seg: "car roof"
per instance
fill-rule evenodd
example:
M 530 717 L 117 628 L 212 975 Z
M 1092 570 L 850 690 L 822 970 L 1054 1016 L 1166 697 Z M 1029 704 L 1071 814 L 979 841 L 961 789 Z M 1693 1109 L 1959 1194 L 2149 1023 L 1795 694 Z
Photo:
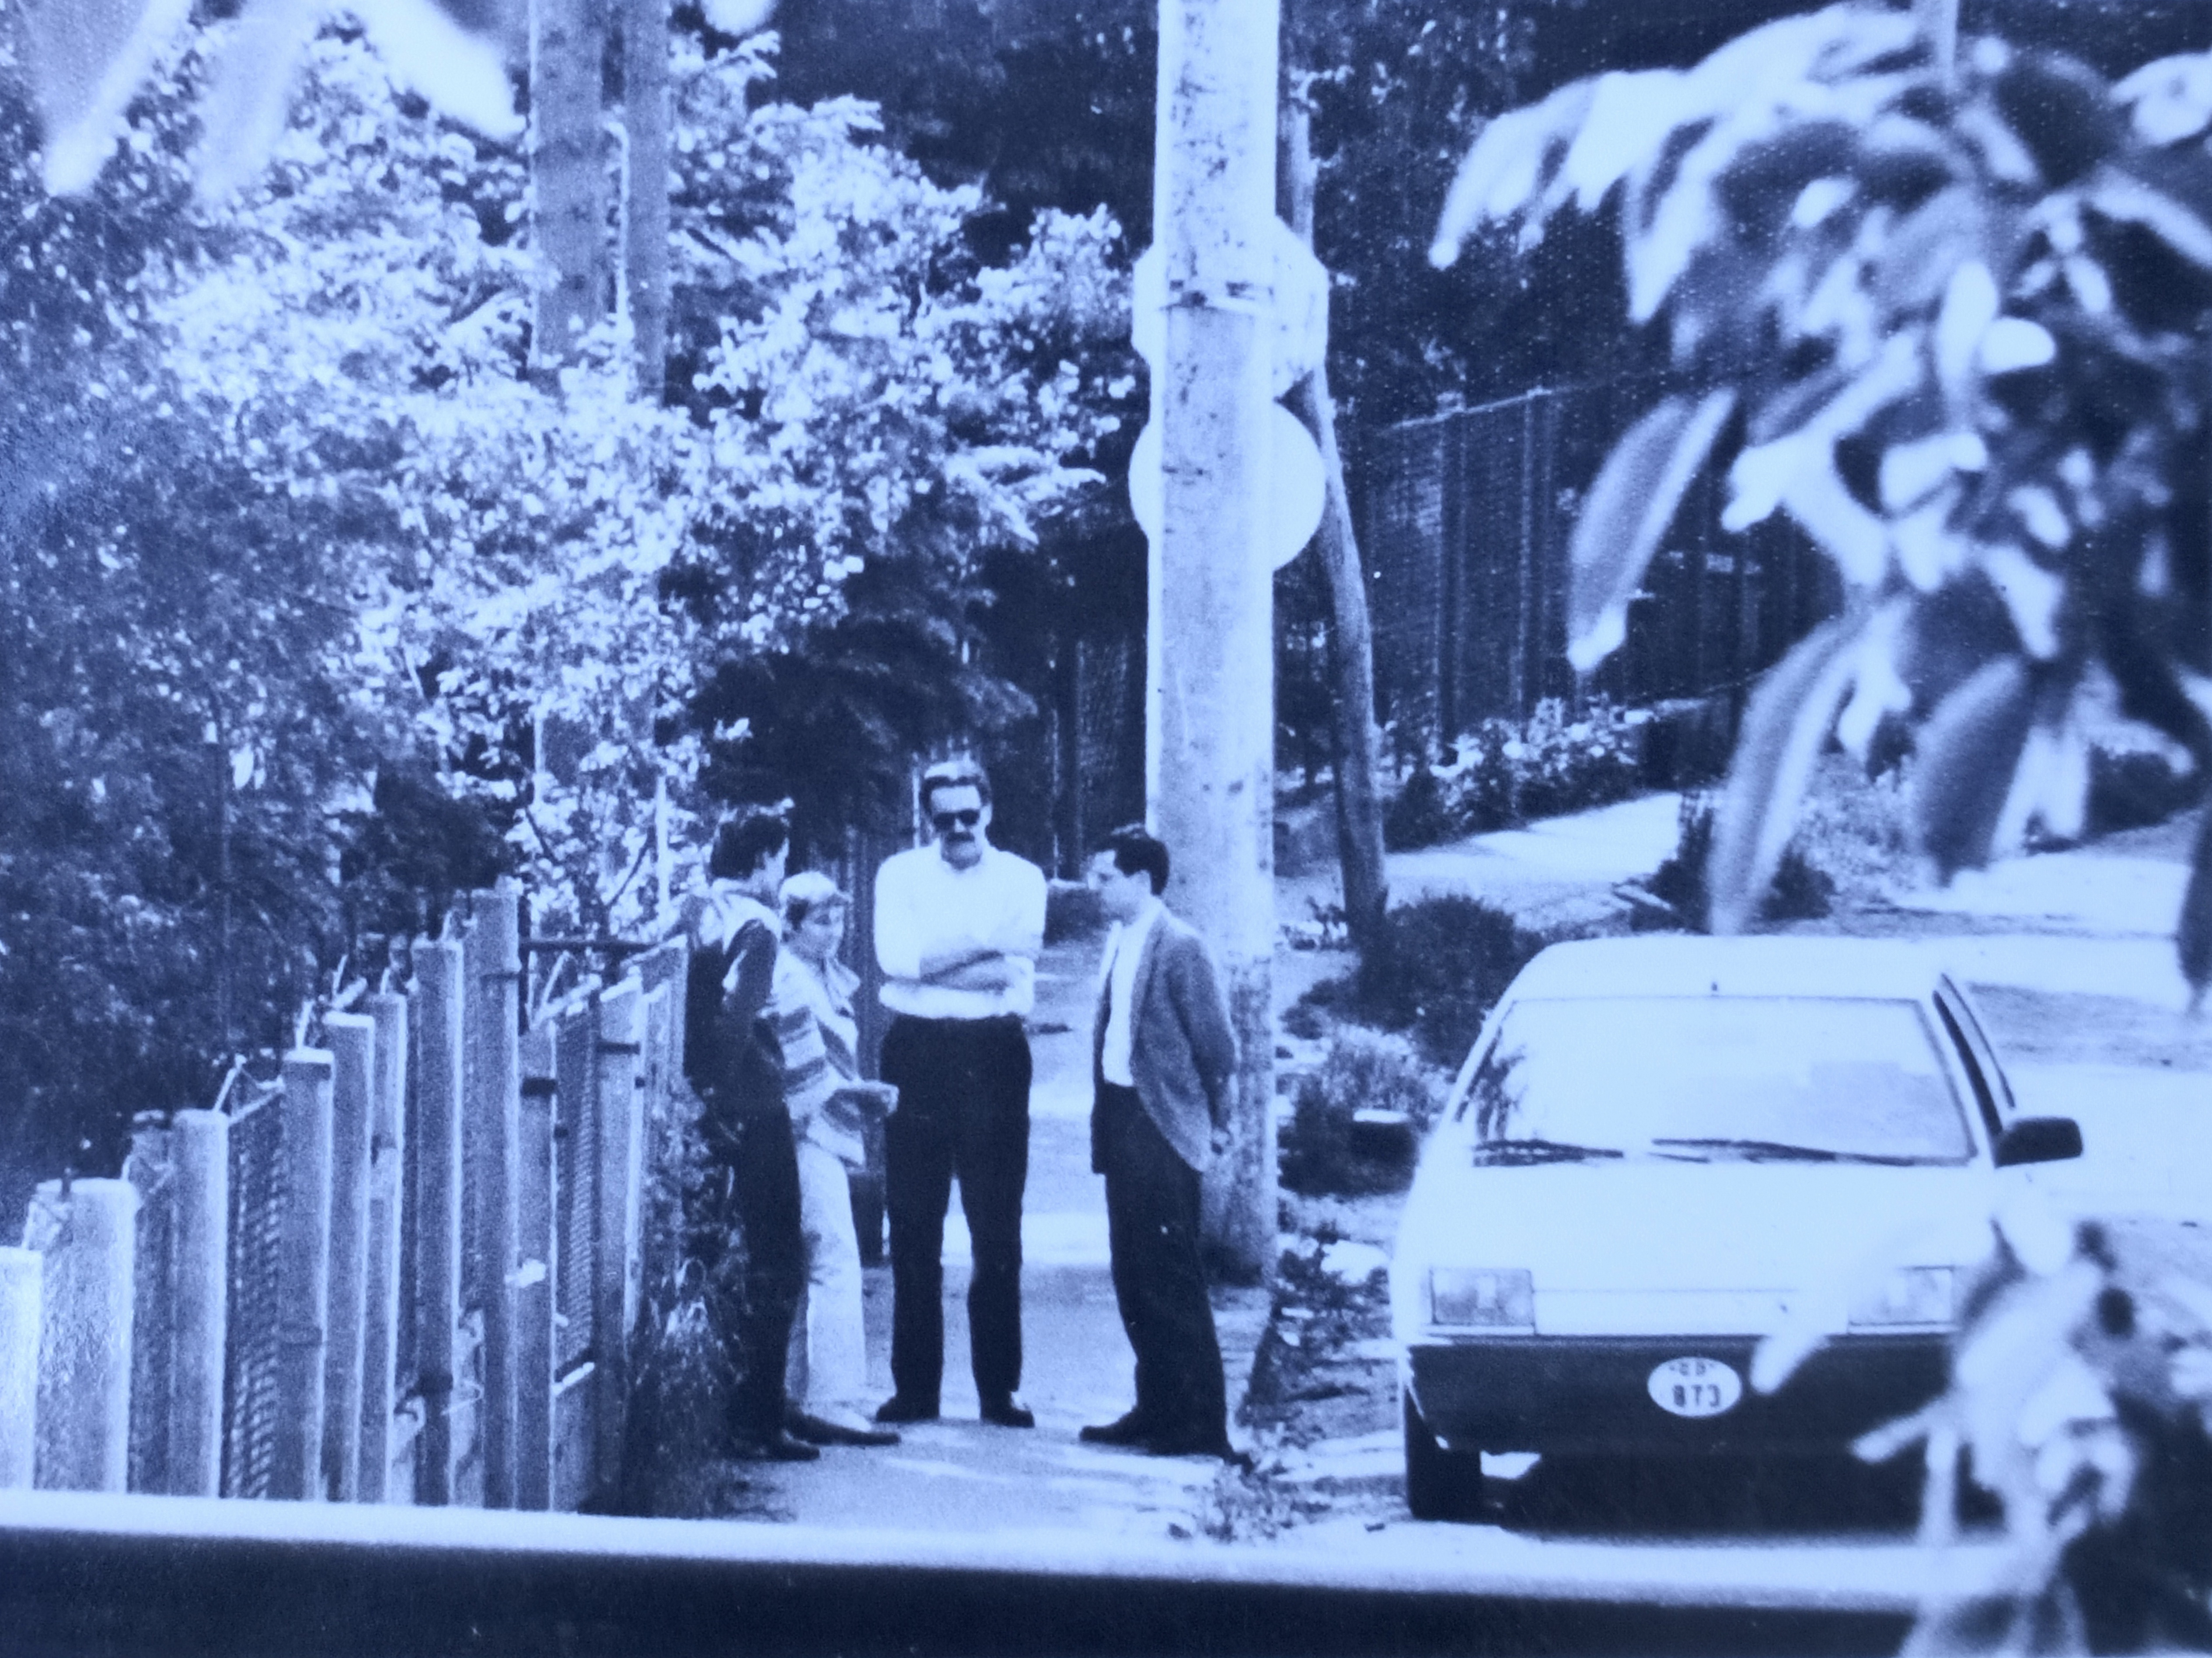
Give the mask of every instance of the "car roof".
M 1943 971 L 1940 957 L 1926 945 L 1907 941 L 1795 935 L 1717 938 L 1690 935 L 1654 934 L 1562 943 L 1542 950 L 1522 971 L 1510 989 L 1514 998 L 1592 999 L 1639 995 L 1722 995 L 1917 999 L 1930 993 Z

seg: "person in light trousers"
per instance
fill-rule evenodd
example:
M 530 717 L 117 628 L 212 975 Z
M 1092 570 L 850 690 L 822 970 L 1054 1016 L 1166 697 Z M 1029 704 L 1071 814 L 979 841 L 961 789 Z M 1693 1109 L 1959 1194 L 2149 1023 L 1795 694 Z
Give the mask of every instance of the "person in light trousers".
M 896 1090 L 860 1078 L 853 995 L 858 978 L 837 957 L 849 909 L 848 899 L 826 874 L 808 871 L 786 879 L 781 895 L 785 948 L 780 958 L 772 1018 L 781 1050 L 785 1094 L 793 1122 L 807 1275 L 803 1321 L 794 1323 L 787 1380 L 787 1424 L 795 1436 L 813 1443 L 883 1446 L 899 1442 L 896 1431 L 872 1426 L 863 1412 L 867 1386 L 862 1273 L 848 1173 L 865 1167 L 866 1119 L 886 1109 Z

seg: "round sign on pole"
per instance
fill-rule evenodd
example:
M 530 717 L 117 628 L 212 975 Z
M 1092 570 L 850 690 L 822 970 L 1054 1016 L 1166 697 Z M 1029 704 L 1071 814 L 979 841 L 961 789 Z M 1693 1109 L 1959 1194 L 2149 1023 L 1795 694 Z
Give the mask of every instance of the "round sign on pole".
M 1318 528 L 1325 500 L 1325 479 L 1319 449 L 1302 422 L 1283 405 L 1271 403 L 1268 430 L 1270 441 L 1267 518 L 1261 537 L 1272 568 L 1280 568 L 1303 550 Z M 1158 424 L 1148 422 L 1138 437 L 1130 459 L 1129 490 L 1133 512 L 1149 538 L 1158 543 L 1164 509 L 1162 445 Z

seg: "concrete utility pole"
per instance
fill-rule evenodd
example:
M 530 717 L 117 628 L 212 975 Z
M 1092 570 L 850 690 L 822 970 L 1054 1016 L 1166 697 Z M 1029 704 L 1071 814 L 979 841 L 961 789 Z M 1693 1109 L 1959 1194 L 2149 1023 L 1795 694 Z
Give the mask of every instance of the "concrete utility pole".
M 1148 653 L 1148 814 L 1176 859 L 1175 903 L 1212 943 L 1222 967 L 1241 1054 L 1236 1135 L 1205 1186 L 1206 1242 L 1222 1269 L 1250 1278 L 1269 1270 L 1277 1229 L 1271 982 L 1274 923 L 1272 855 L 1274 712 L 1271 563 L 1266 546 L 1272 408 L 1270 352 L 1279 15 L 1277 0 L 1160 0 L 1154 217 L 1168 284 L 1164 367 L 1152 393 L 1163 451 L 1163 531 L 1152 543 Z

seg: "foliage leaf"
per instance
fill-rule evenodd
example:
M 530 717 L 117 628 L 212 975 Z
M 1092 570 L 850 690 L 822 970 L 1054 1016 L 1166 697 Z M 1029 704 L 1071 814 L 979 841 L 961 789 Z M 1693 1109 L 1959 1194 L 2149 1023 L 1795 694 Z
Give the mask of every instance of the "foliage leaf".
M 1844 616 L 1820 624 L 1764 677 L 1749 700 L 1717 815 L 1708 872 L 1711 930 L 1717 934 L 1739 933 L 1755 917 L 1790 836 L 1799 802 L 1834 718 L 1857 672 L 1857 651 L 1867 637 L 1868 622 L 1863 616 Z
M 1986 863 L 2014 786 L 2034 721 L 2038 686 L 2028 663 L 2008 653 L 1984 665 L 1938 705 L 1920 733 L 1911 805 L 1915 834 L 1946 881 L 1960 870 Z
M 1625 638 L 1626 608 L 1686 491 L 1705 461 L 1737 400 L 1734 388 L 1722 388 L 1694 402 L 1680 395 L 1669 396 L 1637 421 L 1612 451 L 1592 486 L 1572 534 L 1568 657 L 1577 671 L 1589 672 Z

